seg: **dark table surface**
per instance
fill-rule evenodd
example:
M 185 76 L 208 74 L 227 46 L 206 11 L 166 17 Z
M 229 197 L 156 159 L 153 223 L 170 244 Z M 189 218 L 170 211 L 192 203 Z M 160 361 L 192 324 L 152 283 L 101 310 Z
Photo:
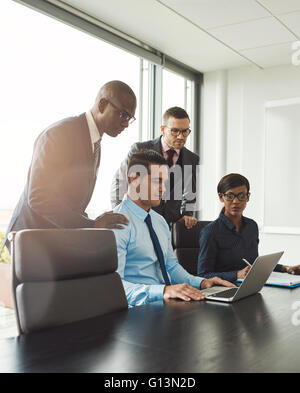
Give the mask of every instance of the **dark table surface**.
M 158 302 L 89 320 L 41 332 L 0 341 L 0 372 L 63 372 L 152 373 L 185 372 L 189 373 L 210 372 L 300 372 L 300 288 L 292 289 L 265 287 L 260 293 L 232 304 L 203 301 L 187 303 L 176 301 L 166 304 Z

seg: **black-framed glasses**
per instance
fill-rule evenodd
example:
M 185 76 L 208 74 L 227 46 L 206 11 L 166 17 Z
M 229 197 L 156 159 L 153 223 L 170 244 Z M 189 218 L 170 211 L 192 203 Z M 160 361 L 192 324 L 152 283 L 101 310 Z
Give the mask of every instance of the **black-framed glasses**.
M 231 202 L 236 198 L 240 201 L 245 201 L 249 199 L 250 195 L 250 193 L 247 193 L 241 192 L 237 194 L 235 194 L 231 192 L 227 193 L 224 193 L 222 194 L 224 197 L 226 201 L 230 201 Z
M 114 104 L 111 101 L 107 100 L 107 101 L 112 107 L 118 111 L 119 111 L 120 116 L 121 120 L 129 123 L 130 124 L 131 124 L 137 119 L 133 116 L 132 116 L 125 111 L 124 111 L 119 108 Z
M 188 136 L 191 132 L 191 129 L 180 130 L 175 128 L 171 128 L 167 126 L 163 126 L 169 129 L 172 135 L 173 136 L 177 136 L 181 133 L 184 137 Z

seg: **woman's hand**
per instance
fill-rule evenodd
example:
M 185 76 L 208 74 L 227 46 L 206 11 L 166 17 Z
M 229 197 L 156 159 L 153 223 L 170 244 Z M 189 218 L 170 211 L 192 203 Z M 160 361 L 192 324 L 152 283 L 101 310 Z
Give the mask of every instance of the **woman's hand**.
M 300 275 L 300 265 L 290 266 L 283 265 L 282 268 L 282 272 L 286 272 L 287 273 L 296 275 Z
M 237 274 L 237 279 L 244 279 L 248 273 L 251 267 L 249 266 L 247 266 L 243 269 L 238 271 Z

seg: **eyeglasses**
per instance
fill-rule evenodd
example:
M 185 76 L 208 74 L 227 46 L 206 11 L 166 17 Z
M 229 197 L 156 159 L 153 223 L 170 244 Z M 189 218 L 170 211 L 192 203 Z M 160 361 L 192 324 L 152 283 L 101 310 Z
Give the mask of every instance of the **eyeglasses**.
M 123 111 L 110 101 L 108 99 L 107 101 L 112 107 L 118 111 L 119 111 L 120 117 L 122 121 L 127 122 L 130 124 L 132 124 L 136 119 L 135 117 L 128 114 L 127 112 Z
M 169 129 L 172 135 L 173 136 L 177 136 L 181 133 L 184 137 L 187 137 L 191 132 L 191 130 L 190 129 L 180 130 L 175 128 L 171 128 L 167 126 L 163 126 Z
M 250 195 L 250 193 L 247 193 L 241 192 L 237 194 L 231 193 L 232 192 L 228 193 L 223 193 L 223 195 L 226 201 L 230 201 L 231 202 L 236 198 L 240 201 L 245 201 L 249 199 Z

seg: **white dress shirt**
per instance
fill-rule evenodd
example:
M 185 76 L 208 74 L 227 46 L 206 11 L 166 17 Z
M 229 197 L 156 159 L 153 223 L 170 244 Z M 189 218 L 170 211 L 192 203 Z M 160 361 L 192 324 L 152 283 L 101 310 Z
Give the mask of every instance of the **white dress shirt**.
M 90 110 L 85 113 L 91 138 L 92 150 L 94 154 L 94 145 L 97 141 L 102 139 L 102 137 L 100 134 L 96 124 L 92 115 L 91 111 Z

